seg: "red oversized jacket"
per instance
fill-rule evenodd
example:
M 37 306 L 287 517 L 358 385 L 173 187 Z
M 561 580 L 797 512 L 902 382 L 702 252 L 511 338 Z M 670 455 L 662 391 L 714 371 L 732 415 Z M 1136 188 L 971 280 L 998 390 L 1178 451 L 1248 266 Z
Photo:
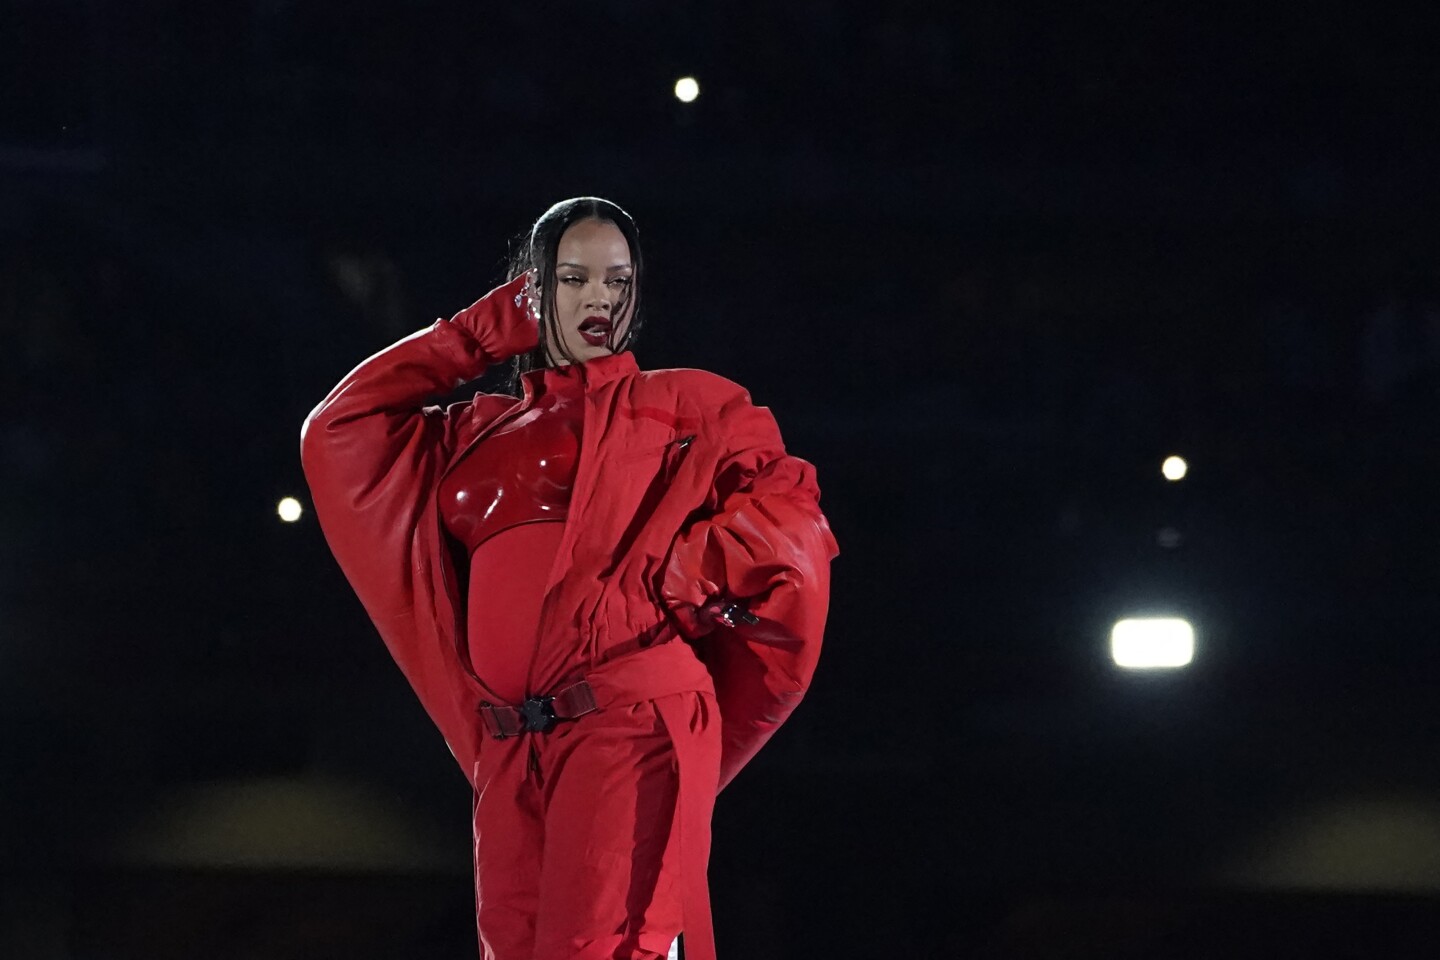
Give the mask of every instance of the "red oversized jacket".
M 690 369 L 639 371 L 629 352 L 586 361 L 581 448 L 572 499 L 538 624 L 546 649 L 574 650 L 567 663 L 537 664 L 536 694 L 580 665 L 596 665 L 645 643 L 696 633 L 694 610 L 717 596 L 741 599 L 761 623 L 732 629 L 721 626 L 695 642 L 715 681 L 722 722 L 722 789 L 789 716 L 809 686 L 819 654 L 828 604 L 829 562 L 839 551 L 820 508 L 813 466 L 786 453 L 773 417 L 739 386 L 717 375 Z M 522 398 L 485 394 L 444 409 L 424 404 L 481 375 L 488 366 L 535 346 L 536 329 L 522 305 L 523 276 L 498 288 L 448 321 L 443 319 L 367 359 L 340 382 L 306 420 L 302 433 L 302 460 L 320 523 L 335 556 L 397 662 L 471 781 L 484 736 L 477 705 L 492 697 L 469 666 L 455 570 L 442 533 L 436 496 L 444 472 L 497 425 L 531 406 L 529 383 Z

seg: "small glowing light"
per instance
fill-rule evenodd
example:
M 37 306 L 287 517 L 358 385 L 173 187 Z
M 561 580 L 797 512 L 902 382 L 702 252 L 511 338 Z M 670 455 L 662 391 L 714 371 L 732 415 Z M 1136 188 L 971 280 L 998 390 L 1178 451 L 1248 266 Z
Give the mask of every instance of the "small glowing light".
M 695 78 L 686 76 L 676 81 L 674 88 L 674 94 L 679 101 L 690 104 L 698 98 L 700 91 L 699 83 Z
M 1183 479 L 1188 471 L 1188 463 L 1180 456 L 1170 456 L 1163 461 L 1162 468 L 1162 473 L 1166 479 L 1173 482 Z
M 1194 632 L 1190 622 L 1179 618 L 1129 618 L 1118 621 L 1111 630 L 1111 656 L 1117 666 L 1134 669 L 1175 668 L 1190 665 L 1194 654 Z
M 278 502 L 277 513 L 281 520 L 288 523 L 296 522 L 301 517 L 303 510 L 301 503 L 293 497 L 284 497 Z

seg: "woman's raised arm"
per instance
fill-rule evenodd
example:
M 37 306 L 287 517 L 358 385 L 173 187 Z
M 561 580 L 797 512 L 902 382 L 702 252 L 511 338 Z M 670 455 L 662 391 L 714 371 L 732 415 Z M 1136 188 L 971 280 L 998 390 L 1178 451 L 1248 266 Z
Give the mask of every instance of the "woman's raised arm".
M 395 550 L 406 551 L 425 495 L 450 454 L 456 425 L 453 413 L 425 404 L 482 374 L 488 366 L 535 347 L 539 332 L 528 305 L 525 275 L 497 288 L 449 320 L 441 320 L 368 358 L 347 375 L 308 416 L 301 430 L 301 459 L 319 521 L 334 554 L 373 617 L 389 615 L 386 579 L 393 579 Z

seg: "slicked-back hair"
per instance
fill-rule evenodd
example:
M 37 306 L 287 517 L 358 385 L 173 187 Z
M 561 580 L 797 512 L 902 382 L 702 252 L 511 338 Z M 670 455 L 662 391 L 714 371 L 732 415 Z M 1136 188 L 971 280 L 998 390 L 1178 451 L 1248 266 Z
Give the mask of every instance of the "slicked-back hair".
M 568 228 L 581 221 L 594 220 L 613 224 L 619 229 L 628 244 L 632 267 L 632 280 L 614 310 L 610 349 L 615 354 L 632 348 L 641 327 L 640 298 L 643 265 L 638 231 L 631 216 L 616 204 L 598 197 L 578 197 L 556 203 L 539 218 L 528 232 L 517 238 L 507 277 L 513 277 L 534 269 L 540 300 L 539 342 L 537 348 L 514 358 L 509 386 L 512 393 L 520 393 L 520 378 L 524 373 L 552 365 L 551 354 L 556 354 L 573 363 L 578 361 L 565 347 L 555 308 L 557 251 L 560 240 Z M 629 320 L 624 335 L 616 340 L 616 334 L 628 314 Z

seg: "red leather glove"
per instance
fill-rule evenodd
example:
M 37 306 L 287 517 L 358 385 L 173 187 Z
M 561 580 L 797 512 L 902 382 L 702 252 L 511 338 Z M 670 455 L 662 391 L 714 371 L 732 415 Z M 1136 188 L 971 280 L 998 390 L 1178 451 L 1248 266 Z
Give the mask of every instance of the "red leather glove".
M 539 330 L 529 273 L 519 276 L 492 290 L 473 304 L 453 316 L 450 322 L 461 328 L 476 341 L 492 364 L 535 349 L 539 341 Z

